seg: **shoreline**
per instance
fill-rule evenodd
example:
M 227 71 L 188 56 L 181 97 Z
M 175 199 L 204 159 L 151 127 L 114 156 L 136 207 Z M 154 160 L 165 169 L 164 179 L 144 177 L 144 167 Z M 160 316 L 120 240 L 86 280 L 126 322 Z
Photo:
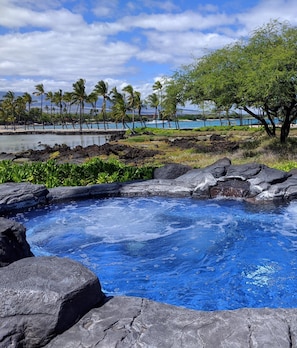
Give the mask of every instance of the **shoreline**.
M 0 136 L 3 135 L 9 135 L 32 134 L 47 134 L 70 135 L 93 135 L 91 134 L 97 135 L 95 134 L 102 135 L 124 135 L 126 131 L 125 129 L 81 129 L 83 130 L 75 129 L 39 129 L 35 128 L 35 129 L 14 128 L 10 129 L 3 126 L 0 126 Z

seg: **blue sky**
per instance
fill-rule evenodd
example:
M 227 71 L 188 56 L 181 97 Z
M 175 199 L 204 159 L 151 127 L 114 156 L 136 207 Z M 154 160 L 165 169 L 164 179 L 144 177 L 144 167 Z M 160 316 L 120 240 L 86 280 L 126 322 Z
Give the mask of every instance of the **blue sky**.
M 183 64 L 187 64 L 208 51 L 216 49 L 247 36 L 253 31 L 273 19 L 288 21 L 293 25 L 297 25 L 297 0 L 171 0 L 135 0 L 131 1 L 119 0 L 0 0 L 0 91 L 34 92 L 36 84 L 43 83 L 46 91 L 71 91 L 73 82 L 84 77 L 89 93 L 100 79 L 107 81 L 110 87 L 116 86 L 120 89 L 129 83 L 145 97 L 152 92 L 153 83 L 164 76 L 169 76 Z

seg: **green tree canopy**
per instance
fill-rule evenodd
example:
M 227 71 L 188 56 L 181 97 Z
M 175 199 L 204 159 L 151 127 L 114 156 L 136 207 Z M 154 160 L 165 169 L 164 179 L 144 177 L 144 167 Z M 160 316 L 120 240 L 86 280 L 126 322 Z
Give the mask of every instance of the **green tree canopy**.
M 297 100 L 296 96 L 297 80 L 297 28 L 291 26 L 287 23 L 281 23 L 277 21 L 272 21 L 254 32 L 248 40 L 235 43 L 210 53 L 197 60 L 192 64 L 183 68 L 172 77 L 183 85 L 183 99 L 188 100 L 195 104 L 199 104 L 204 101 L 212 101 L 216 107 L 227 112 L 233 107 L 241 109 L 259 121 L 264 127 L 269 136 L 276 136 L 277 121 L 281 124 L 280 141 L 285 142 L 289 134 L 291 125 L 297 118 Z

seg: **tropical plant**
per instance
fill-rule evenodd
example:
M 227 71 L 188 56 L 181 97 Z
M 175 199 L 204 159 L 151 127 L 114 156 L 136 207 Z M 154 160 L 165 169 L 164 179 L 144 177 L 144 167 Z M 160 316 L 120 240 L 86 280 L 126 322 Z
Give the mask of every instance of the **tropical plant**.
M 184 106 L 184 103 L 182 98 L 181 91 L 182 90 L 181 86 L 177 84 L 175 80 L 170 79 L 166 81 L 165 88 L 165 96 L 163 100 L 163 105 L 164 109 L 163 108 L 164 117 L 168 118 L 169 123 L 172 118 L 175 122 L 176 128 L 179 129 L 179 124 L 177 116 L 177 107 L 180 106 Z
M 154 83 L 153 87 L 153 91 L 157 91 L 158 95 L 159 105 L 158 104 L 159 109 L 158 112 L 160 120 L 162 118 L 161 113 L 162 115 L 162 90 L 163 86 L 161 82 L 158 80 Z
M 108 83 L 102 80 L 100 80 L 95 86 L 94 91 L 97 95 L 102 97 L 103 99 L 101 111 L 103 117 L 104 129 L 106 129 L 106 111 L 107 101 L 111 99 L 110 98 L 108 88 Z
M 27 106 L 27 113 L 28 117 L 26 118 L 25 119 L 25 129 L 26 127 L 26 123 L 27 119 L 30 120 L 31 112 L 31 106 L 33 102 L 33 100 L 31 94 L 27 92 L 25 92 L 22 97 L 24 101 Z
M 49 91 L 45 93 L 45 99 L 49 101 L 50 101 L 50 116 L 51 122 L 54 126 L 55 129 L 55 123 L 53 119 L 53 109 L 54 97 L 54 93 L 51 91 Z
M 90 110 L 90 116 L 93 116 L 91 117 L 96 118 L 97 114 L 97 108 L 98 94 L 94 91 L 87 95 L 86 101 L 91 104 L 92 108 Z M 97 126 L 99 130 L 99 123 L 97 123 Z M 91 122 L 91 126 L 92 128 L 92 124 Z
M 60 88 L 58 91 L 54 92 L 53 97 L 53 102 L 54 102 L 57 107 L 58 105 L 59 111 L 59 118 L 62 123 L 63 128 L 65 124 L 66 128 L 67 128 L 67 126 L 63 117 L 63 92 Z
M 123 92 L 127 92 L 128 93 L 127 102 L 127 109 L 132 111 L 132 128 L 134 131 L 135 125 L 135 93 L 133 88 L 132 85 L 126 85 L 122 90 Z
M 135 91 L 134 94 L 134 106 L 135 108 L 138 112 L 138 117 L 140 120 L 142 126 L 145 126 L 145 123 L 142 117 L 142 113 L 141 112 L 144 105 L 144 101 L 141 98 L 141 93 L 139 91 Z
M 45 94 L 44 86 L 42 83 L 40 84 L 35 85 L 35 87 L 36 91 L 32 93 L 35 95 L 39 97 L 40 97 L 40 119 L 43 121 L 42 117 L 43 113 L 43 98 Z M 43 124 L 44 126 L 44 121 Z
M 15 117 L 16 99 L 15 93 L 12 91 L 8 91 L 3 97 L 2 107 L 4 108 L 6 115 L 6 120 L 9 122 L 13 123 L 14 127 L 15 127 L 16 118 Z
M 123 95 L 119 92 L 118 91 L 116 87 L 114 87 L 111 92 L 112 112 L 113 115 L 116 123 L 121 122 L 123 126 L 124 129 L 126 125 L 126 124 L 125 120 L 127 115 L 127 107 L 125 99 Z
M 123 182 L 131 180 L 148 179 L 152 179 L 154 167 L 146 167 L 138 168 L 134 166 L 125 165 L 118 161 L 113 159 L 107 161 L 103 161 L 98 158 L 94 158 L 83 164 L 79 165 L 67 163 L 59 164 L 54 160 L 50 160 L 46 162 L 35 162 L 31 163 L 17 164 L 11 161 L 0 161 L 0 183 L 13 182 L 30 182 L 36 184 L 42 184 L 49 188 L 60 186 L 83 186 L 93 184 L 115 182 Z
M 148 95 L 147 99 L 147 103 L 150 107 L 154 108 L 154 118 L 157 124 L 158 114 L 159 98 L 157 94 L 155 93 L 151 93 L 153 94 Z
M 81 133 L 82 131 L 82 125 L 84 113 L 84 107 L 87 97 L 87 95 L 85 91 L 85 80 L 81 78 L 73 84 L 73 90 L 72 95 L 73 99 L 73 103 L 78 104 L 79 108 L 79 129 Z

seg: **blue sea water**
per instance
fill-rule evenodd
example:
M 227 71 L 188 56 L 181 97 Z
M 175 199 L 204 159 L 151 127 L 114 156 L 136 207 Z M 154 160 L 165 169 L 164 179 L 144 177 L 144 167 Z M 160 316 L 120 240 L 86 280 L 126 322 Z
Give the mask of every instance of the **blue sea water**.
M 138 296 L 179 306 L 207 311 L 251 307 L 297 307 L 297 203 L 279 207 L 255 206 L 239 201 L 219 200 L 200 200 L 150 197 L 151 198 L 115 198 L 74 202 L 18 214 L 15 219 L 25 224 L 27 231 L 27 238 L 35 255 L 54 255 L 71 258 L 81 262 L 97 274 L 105 293 L 109 295 L 119 295 Z

